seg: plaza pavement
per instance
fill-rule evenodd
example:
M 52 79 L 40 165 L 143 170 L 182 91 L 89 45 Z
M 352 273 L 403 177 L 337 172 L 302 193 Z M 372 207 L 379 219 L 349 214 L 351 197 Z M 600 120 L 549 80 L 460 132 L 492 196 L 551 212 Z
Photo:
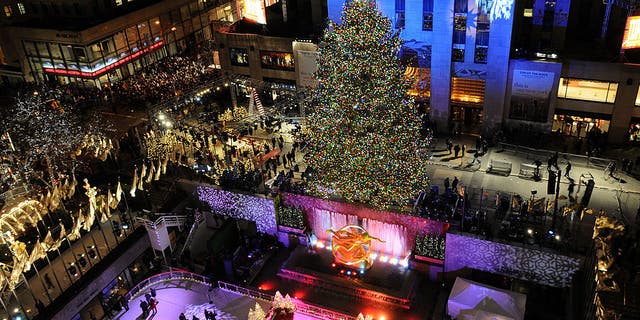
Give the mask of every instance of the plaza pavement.
M 548 155 L 553 151 L 539 150 L 518 150 L 496 147 L 490 147 L 487 153 L 480 157 L 481 164 L 471 166 L 467 165 L 472 161 L 475 147 L 475 136 L 460 136 L 452 139 L 453 144 L 466 145 L 466 155 L 453 159 L 453 155 L 449 155 L 445 143 L 445 138 L 440 138 L 432 144 L 429 159 L 424 159 L 430 174 L 429 184 L 439 186 L 440 190 L 444 190 L 443 183 L 447 177 L 452 181 L 454 177 L 458 177 L 461 186 L 466 186 L 479 190 L 489 190 L 494 192 L 519 194 L 525 200 L 529 199 L 533 190 L 537 191 L 536 197 L 545 197 L 552 200 L 554 195 L 546 195 L 548 179 L 546 173 Z M 586 185 L 577 186 L 581 175 L 592 175 L 595 183 L 594 189 L 588 208 L 594 208 L 596 212 L 603 208 L 608 214 L 615 214 L 620 208 L 624 221 L 628 224 L 633 226 L 638 222 L 636 217 L 640 204 L 640 180 L 618 170 L 615 175 L 619 180 L 607 176 L 604 171 L 605 160 L 587 162 L 584 156 L 568 154 L 559 154 L 558 166 L 563 172 L 560 187 L 560 198 L 566 197 L 567 199 L 559 201 L 558 206 L 569 205 L 568 194 L 569 180 L 563 176 L 567 160 L 573 165 L 569 175 L 576 183 L 574 196 L 581 198 L 585 191 Z M 282 135 L 285 142 L 282 154 L 291 151 L 293 137 L 287 132 L 291 125 L 286 125 L 282 133 L 269 134 L 263 129 L 256 130 L 250 138 L 263 141 L 263 143 L 271 144 L 271 137 Z M 543 180 L 537 182 L 530 178 L 518 175 L 523 164 L 532 165 L 537 158 L 542 162 L 541 171 L 543 175 Z M 510 176 L 504 176 L 486 173 L 491 160 L 499 160 L 513 164 Z M 296 158 L 302 173 L 306 168 L 302 153 L 298 152 Z M 280 164 L 278 171 L 286 169 Z M 300 177 L 300 173 L 293 176 Z

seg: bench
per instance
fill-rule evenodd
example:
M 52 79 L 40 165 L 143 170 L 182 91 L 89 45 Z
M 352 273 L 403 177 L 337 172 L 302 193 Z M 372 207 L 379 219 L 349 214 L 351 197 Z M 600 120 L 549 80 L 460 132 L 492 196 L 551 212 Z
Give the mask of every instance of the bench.
M 512 163 L 503 160 L 499 160 L 491 159 L 487 171 L 487 173 L 497 174 L 500 175 L 509 176 L 511 172 L 512 168 Z
M 536 168 L 536 166 L 535 165 L 527 164 L 521 164 L 520 168 L 519 175 L 524 178 L 533 178 L 535 174 Z M 542 175 L 542 170 L 540 170 L 540 175 Z

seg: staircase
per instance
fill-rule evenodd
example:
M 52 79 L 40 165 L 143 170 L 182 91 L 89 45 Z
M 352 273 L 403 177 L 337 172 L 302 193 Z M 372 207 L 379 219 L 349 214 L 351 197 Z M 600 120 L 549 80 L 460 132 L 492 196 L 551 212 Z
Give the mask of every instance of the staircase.
M 162 243 L 160 237 L 159 230 L 165 229 L 165 231 L 167 227 L 177 227 L 182 228 L 187 220 L 187 216 L 160 216 L 155 222 L 150 220 L 138 217 L 135 218 L 135 225 L 143 225 L 147 231 L 149 235 L 150 241 L 155 242 L 156 246 L 153 247 L 162 247 Z M 173 248 L 170 249 L 173 251 Z
M 185 243 L 180 252 L 179 257 L 183 257 L 182 256 L 186 248 L 189 248 L 194 236 L 196 231 L 201 223 L 204 222 L 204 214 L 197 210 L 194 213 L 194 222 L 191 227 L 188 235 L 185 241 Z

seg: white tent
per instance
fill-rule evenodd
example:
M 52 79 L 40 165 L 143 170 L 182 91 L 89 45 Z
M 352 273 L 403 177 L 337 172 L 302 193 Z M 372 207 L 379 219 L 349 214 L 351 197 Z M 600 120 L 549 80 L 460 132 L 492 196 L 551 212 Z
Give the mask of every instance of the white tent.
M 526 295 L 512 291 L 504 290 L 485 285 L 458 277 L 455 282 L 449 297 L 447 307 L 448 311 L 448 315 L 454 319 L 465 320 L 522 320 L 524 317 L 526 301 Z

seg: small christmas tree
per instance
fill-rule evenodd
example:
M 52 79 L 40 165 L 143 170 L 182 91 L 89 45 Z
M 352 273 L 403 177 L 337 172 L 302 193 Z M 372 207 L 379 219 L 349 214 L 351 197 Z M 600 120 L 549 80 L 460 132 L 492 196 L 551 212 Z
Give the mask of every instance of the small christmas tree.
M 291 300 L 290 296 L 288 294 L 283 298 L 280 292 L 278 290 L 274 297 L 272 304 L 272 314 L 274 315 L 273 320 L 292 320 L 294 315 L 295 310 L 295 306 Z
M 235 121 L 239 121 L 249 116 L 248 112 L 245 107 L 237 106 L 233 108 L 233 120 Z
M 369 315 L 366 316 L 366 317 L 361 313 L 357 316 L 356 320 L 373 320 L 373 318 Z
M 257 301 L 253 309 L 250 308 L 248 315 L 248 320 L 265 320 L 266 316 L 266 314 L 261 307 Z
M 218 116 L 218 121 L 222 122 L 224 127 L 227 121 L 228 122 L 233 120 L 233 113 L 231 109 L 226 109 L 226 111 Z

